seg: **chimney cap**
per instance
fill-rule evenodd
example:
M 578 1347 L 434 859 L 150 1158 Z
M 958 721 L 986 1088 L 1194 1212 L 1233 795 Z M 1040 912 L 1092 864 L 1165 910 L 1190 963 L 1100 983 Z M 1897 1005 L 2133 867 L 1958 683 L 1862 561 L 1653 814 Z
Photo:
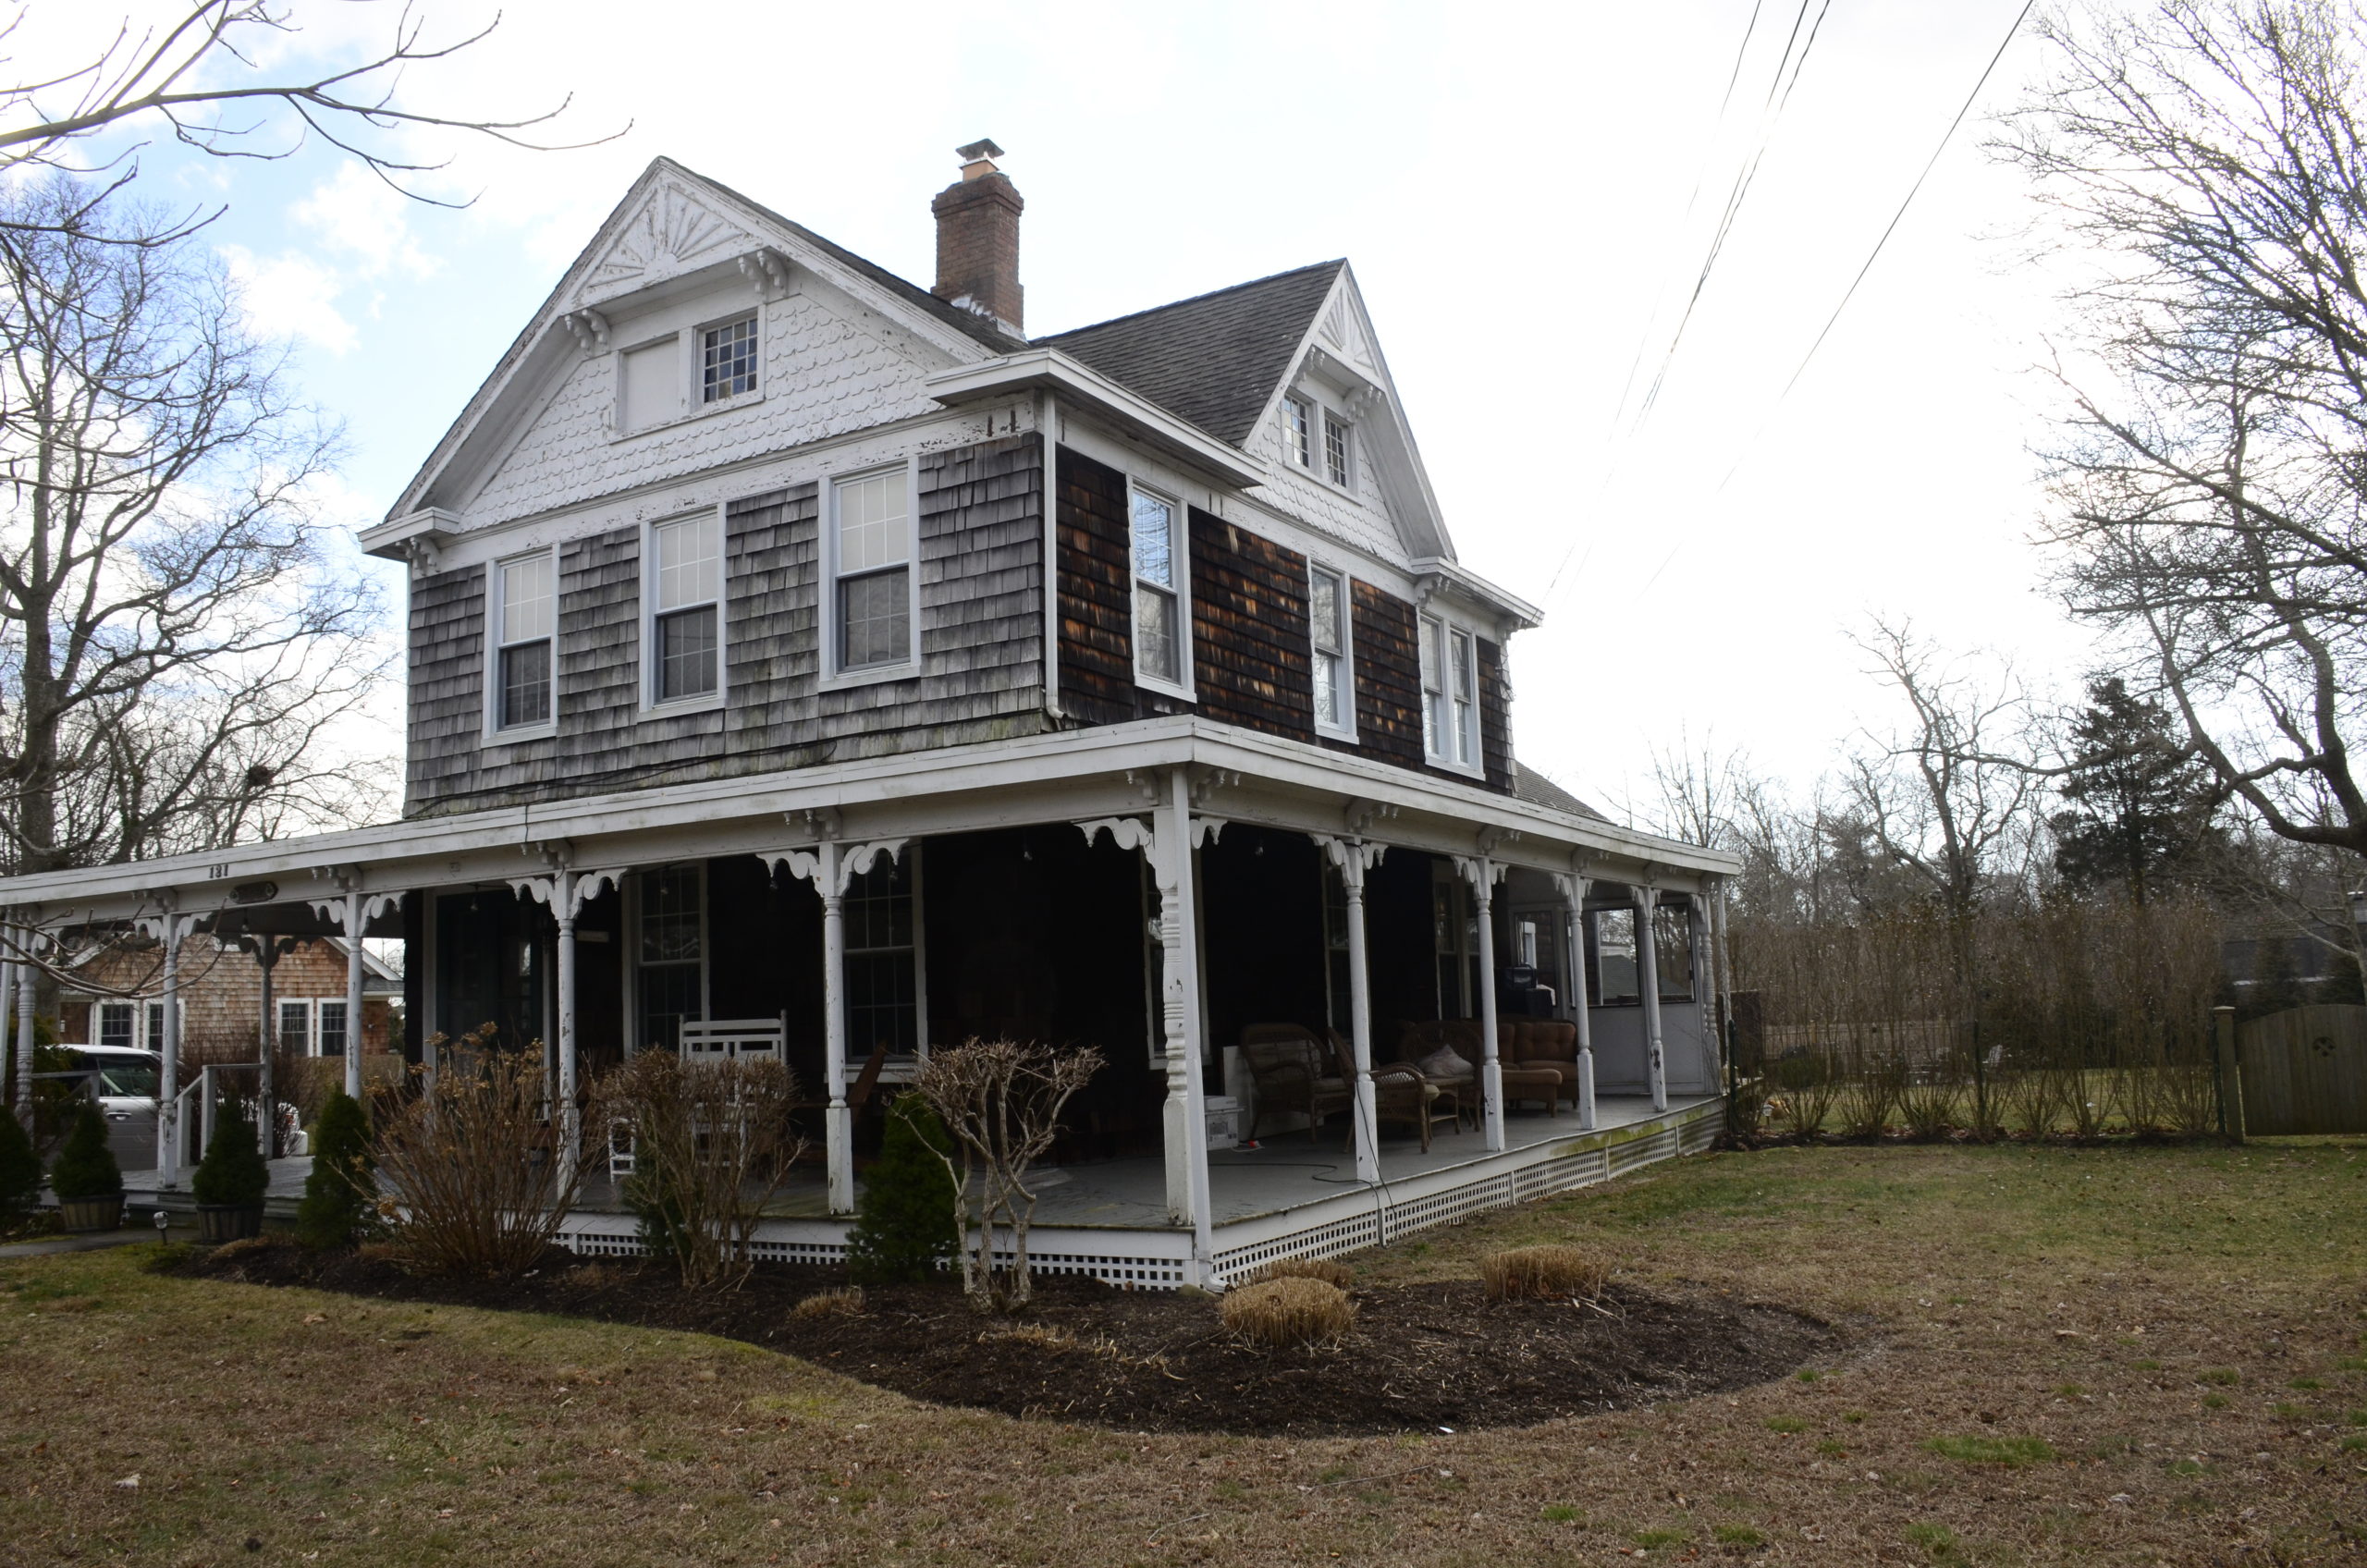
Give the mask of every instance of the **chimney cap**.
M 964 178 L 975 178 L 997 171 L 993 160 L 1006 155 L 1003 150 L 990 139 L 981 139 L 955 149 L 962 161 Z

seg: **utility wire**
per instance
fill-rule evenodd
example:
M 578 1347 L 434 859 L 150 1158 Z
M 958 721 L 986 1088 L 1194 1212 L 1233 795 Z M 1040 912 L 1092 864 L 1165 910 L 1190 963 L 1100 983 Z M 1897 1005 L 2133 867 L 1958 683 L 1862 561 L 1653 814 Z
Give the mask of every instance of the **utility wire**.
M 1756 445 L 1806 371 L 1883 251 L 1969 111 L 2035 6 L 2035 0 L 2026 2 L 1907 194 L 1808 350 L 1712 496 L 1721 495 L 1755 449 Z

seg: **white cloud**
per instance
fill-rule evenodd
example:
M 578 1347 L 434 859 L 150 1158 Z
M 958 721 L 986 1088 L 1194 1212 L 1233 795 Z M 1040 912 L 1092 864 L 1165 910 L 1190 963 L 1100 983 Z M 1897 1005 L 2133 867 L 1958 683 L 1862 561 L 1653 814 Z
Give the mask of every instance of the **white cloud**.
M 357 331 L 336 306 L 343 283 L 337 274 L 301 253 L 288 252 L 262 259 L 244 247 L 227 244 L 219 250 L 239 288 L 242 309 L 249 322 L 259 331 L 276 337 L 297 337 L 340 357 L 356 345 Z
M 346 160 L 331 178 L 315 187 L 311 195 L 292 207 L 289 215 L 317 235 L 321 245 L 330 252 L 351 258 L 352 272 L 359 277 L 374 278 L 395 270 L 422 280 L 440 271 L 442 262 L 421 248 L 409 225 L 413 203 L 355 160 Z

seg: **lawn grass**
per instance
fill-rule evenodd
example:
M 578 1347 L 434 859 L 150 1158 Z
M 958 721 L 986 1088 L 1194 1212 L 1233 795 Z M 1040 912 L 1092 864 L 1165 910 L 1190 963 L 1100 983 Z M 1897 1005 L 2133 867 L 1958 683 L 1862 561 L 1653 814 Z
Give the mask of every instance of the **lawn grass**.
M 12 1562 L 423 1564 L 1610 1562 L 1626 1553 L 1772 1562 L 2353 1562 L 2367 1384 L 2361 1286 L 2367 1157 L 2349 1147 L 2245 1148 L 1852 1147 L 1702 1157 L 1417 1239 L 1357 1262 L 1367 1282 L 1475 1274 L 1479 1254 L 1507 1245 L 1571 1241 L 1615 1256 L 1632 1283 L 1789 1302 L 1846 1326 L 1855 1351 L 1747 1392 L 1504 1431 L 1315 1440 L 1135 1435 L 929 1408 L 751 1346 L 682 1334 L 170 1279 L 142 1271 L 134 1249 L 0 1264 L 0 1556 Z

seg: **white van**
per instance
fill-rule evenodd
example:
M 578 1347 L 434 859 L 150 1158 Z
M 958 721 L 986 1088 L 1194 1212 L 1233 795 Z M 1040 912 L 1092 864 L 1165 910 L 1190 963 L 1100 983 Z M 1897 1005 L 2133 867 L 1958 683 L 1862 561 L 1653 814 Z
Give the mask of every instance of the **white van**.
M 134 1047 L 90 1045 L 72 1045 L 59 1047 L 69 1060 L 70 1071 L 96 1072 L 95 1091 L 103 1113 L 110 1122 L 123 1122 L 138 1118 L 153 1119 L 156 1111 L 162 1063 L 156 1052 Z

